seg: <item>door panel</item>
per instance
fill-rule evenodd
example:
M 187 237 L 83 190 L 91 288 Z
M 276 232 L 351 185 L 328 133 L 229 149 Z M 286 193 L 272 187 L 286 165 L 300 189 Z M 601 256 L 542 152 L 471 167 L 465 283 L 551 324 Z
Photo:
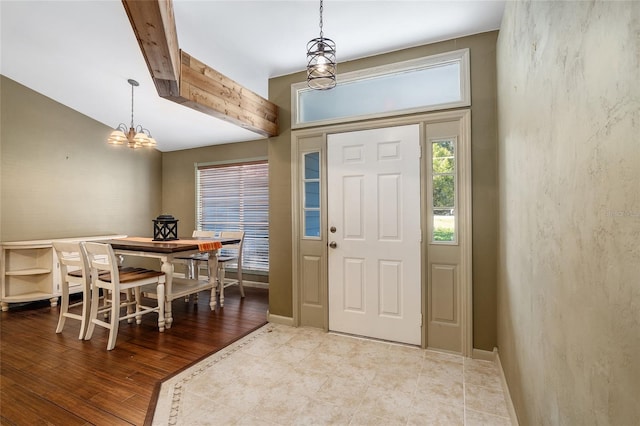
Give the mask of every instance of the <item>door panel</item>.
M 386 261 L 382 260 L 379 265 L 380 289 L 380 304 L 379 311 L 381 315 L 398 317 L 401 313 L 401 300 L 402 278 L 401 274 L 402 270 L 402 262 L 396 261 Z
M 344 305 L 342 309 L 346 311 L 357 312 L 365 312 L 365 286 L 364 259 L 348 258 L 344 258 Z
M 337 243 L 335 248 L 329 248 L 329 329 L 336 331 L 413 344 L 421 344 L 421 277 L 420 266 L 421 252 L 420 235 L 420 138 L 418 125 L 405 126 L 327 135 L 328 228 L 335 227 L 337 231 L 328 233 L 328 241 Z
M 344 204 L 349 206 L 349 214 L 344 216 L 343 220 L 344 226 L 344 237 L 351 239 L 364 239 L 364 231 L 363 227 L 364 221 L 362 216 L 364 199 L 363 194 L 363 176 L 347 176 L 343 178 Z
M 380 214 L 379 227 L 378 235 L 381 240 L 393 240 L 398 241 L 401 237 L 401 201 L 400 197 L 401 185 L 401 179 L 399 174 L 393 175 L 378 176 L 378 186 L 379 190 L 378 199 L 378 210 Z

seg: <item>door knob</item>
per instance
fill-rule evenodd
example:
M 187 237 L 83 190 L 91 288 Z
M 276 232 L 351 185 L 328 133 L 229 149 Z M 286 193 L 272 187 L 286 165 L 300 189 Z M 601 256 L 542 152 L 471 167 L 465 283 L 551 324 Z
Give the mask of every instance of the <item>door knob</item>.
M 329 247 L 336 249 L 335 248 L 337 247 L 337 243 L 334 241 L 333 241 L 329 243 Z
M 337 232 L 336 231 L 336 227 L 335 226 L 331 226 L 330 228 L 330 232 L 333 233 Z

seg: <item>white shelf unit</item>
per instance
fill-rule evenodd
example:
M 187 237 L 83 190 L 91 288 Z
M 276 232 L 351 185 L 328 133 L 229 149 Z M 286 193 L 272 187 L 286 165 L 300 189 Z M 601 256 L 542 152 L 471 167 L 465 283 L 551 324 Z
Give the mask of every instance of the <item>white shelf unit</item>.
M 57 257 L 53 248 L 53 241 L 59 240 L 34 240 L 29 241 L 3 242 L 0 261 L 0 304 L 2 311 L 8 311 L 10 303 L 21 303 L 49 299 L 52 307 L 58 306 L 58 299 L 61 294 L 59 268 L 60 268 Z M 92 241 L 126 237 L 122 235 L 108 235 L 106 236 L 96 236 L 59 239 L 65 241 Z M 82 290 L 78 289 L 70 289 L 71 294 Z

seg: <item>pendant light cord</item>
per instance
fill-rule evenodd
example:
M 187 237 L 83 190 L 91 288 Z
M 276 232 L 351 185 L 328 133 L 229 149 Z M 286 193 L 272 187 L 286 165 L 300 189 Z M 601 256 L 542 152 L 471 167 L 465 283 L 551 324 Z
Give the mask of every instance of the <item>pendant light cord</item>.
M 323 38 L 323 0 L 320 0 L 320 10 L 319 8 L 320 14 L 320 19 L 319 23 L 320 31 L 320 38 Z
M 130 127 L 133 128 L 134 126 L 134 86 L 132 83 L 131 88 L 132 93 L 131 96 L 131 123 Z

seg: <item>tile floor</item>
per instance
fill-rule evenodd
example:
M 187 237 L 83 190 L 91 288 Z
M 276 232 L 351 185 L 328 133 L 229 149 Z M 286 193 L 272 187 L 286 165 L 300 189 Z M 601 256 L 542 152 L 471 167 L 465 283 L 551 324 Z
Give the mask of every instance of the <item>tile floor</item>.
M 153 424 L 190 425 L 415 425 L 511 425 L 497 368 L 492 362 L 476 360 L 411 347 L 328 333 L 315 329 L 269 324 L 253 334 L 217 353 L 164 383 L 157 404 Z

